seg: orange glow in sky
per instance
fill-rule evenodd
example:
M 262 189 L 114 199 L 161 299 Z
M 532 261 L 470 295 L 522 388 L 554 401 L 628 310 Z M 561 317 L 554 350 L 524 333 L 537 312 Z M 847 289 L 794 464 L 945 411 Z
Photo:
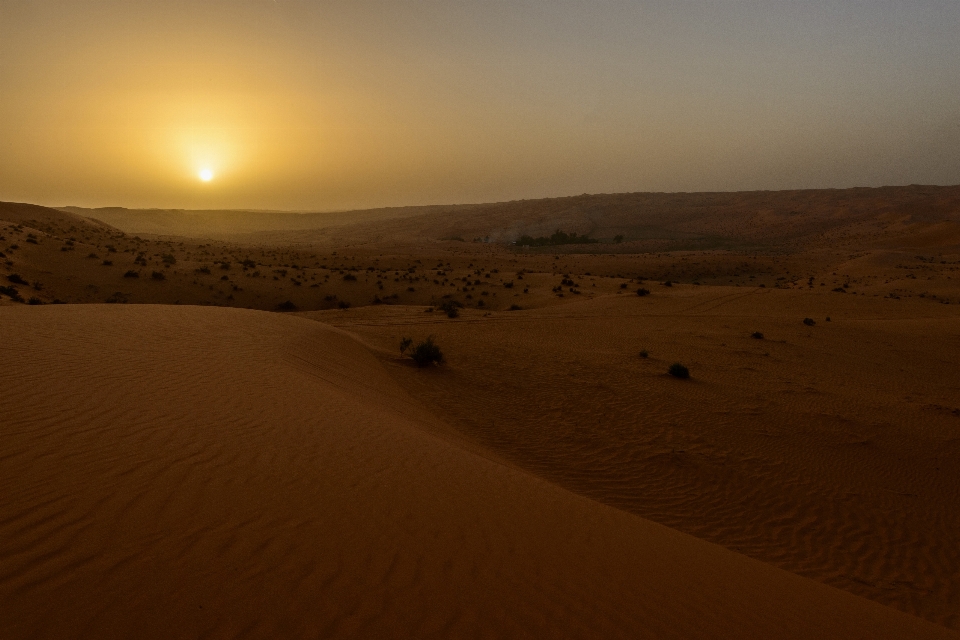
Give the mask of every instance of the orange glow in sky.
M 230 0 L 205 2 L 127 0 L 32 1 L 0 3 L 0 199 L 57 205 L 154 207 L 336 209 L 390 205 L 475 202 L 602 192 L 770 189 L 918 183 L 960 184 L 960 37 L 960 4 L 955 2 L 867 3 L 854 8 L 845 0 L 751 3 L 723 0 L 676 2 L 485 2 L 429 3 Z

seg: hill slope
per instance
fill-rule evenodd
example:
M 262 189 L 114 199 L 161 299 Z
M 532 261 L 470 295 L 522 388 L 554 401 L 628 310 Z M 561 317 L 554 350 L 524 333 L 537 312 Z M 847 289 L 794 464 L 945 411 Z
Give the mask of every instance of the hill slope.
M 864 248 L 886 245 L 960 247 L 960 186 L 913 186 L 897 187 L 785 191 L 702 193 L 643 193 L 601 194 L 484 204 L 394 208 L 318 214 L 211 211 L 175 211 L 67 208 L 73 213 L 96 218 L 129 232 L 216 238 L 246 242 L 297 243 L 420 242 L 456 238 L 511 243 L 523 235 L 548 236 L 558 229 L 608 241 L 604 245 L 571 247 L 578 251 L 624 252 L 715 249 L 796 251 L 814 249 L 824 244 Z M 623 236 L 622 244 L 610 244 L 616 236 Z

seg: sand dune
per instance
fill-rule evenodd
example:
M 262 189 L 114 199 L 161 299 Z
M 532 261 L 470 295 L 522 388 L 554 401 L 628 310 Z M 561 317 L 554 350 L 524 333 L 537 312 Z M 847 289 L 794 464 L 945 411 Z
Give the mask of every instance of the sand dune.
M 949 354 L 960 352 L 955 306 L 794 290 L 650 285 L 655 292 L 647 297 L 613 295 L 548 308 L 492 314 L 468 311 L 455 321 L 410 308 L 367 308 L 344 314 L 325 312 L 308 315 L 355 332 L 377 350 L 396 379 L 468 437 L 535 473 L 581 494 L 795 572 L 955 628 L 960 624 L 960 553 L 951 541 L 960 526 L 960 440 L 956 437 L 960 414 L 960 365 Z M 444 371 L 428 376 L 399 365 L 395 353 L 400 336 L 419 338 L 433 334 L 449 357 Z M 694 379 L 682 383 L 665 374 L 674 360 L 690 366 Z M 803 325 L 804 317 L 817 318 L 815 327 Z
M 832 191 L 723 194 L 618 194 L 481 205 L 311 215 L 249 212 L 239 227 L 278 226 L 233 242 L 133 235 L 73 212 L 0 202 L 1 492 L 0 530 L 0 637 L 137 636 L 156 623 L 155 636 L 507 636 L 798 637 L 908 637 L 939 632 L 893 609 L 954 630 L 960 628 L 960 555 L 954 542 L 960 521 L 956 305 L 960 300 L 960 190 L 954 186 Z M 116 225 L 157 224 L 159 232 L 226 232 L 234 221 L 229 212 L 148 212 L 136 220 L 119 210 Z M 502 240 L 512 233 L 548 234 L 557 227 L 606 239 L 602 243 L 520 250 L 503 242 L 470 242 L 474 234 Z M 442 369 L 417 370 L 398 355 L 399 339 L 436 335 L 449 359 Z M 295 310 L 324 323 L 247 311 L 169 306 L 71 308 L 47 303 L 107 302 Z M 664 373 L 675 359 L 691 366 L 693 380 L 679 383 Z M 454 320 L 436 308 L 448 300 L 464 305 Z
M 438 436 L 444 427 L 407 394 L 362 346 L 337 330 L 303 319 L 242 310 L 143 306 L 15 307 L 0 308 L 1 345 L 0 448 L 0 540 L 0 634 L 4 637 L 366 637 L 957 638 L 945 629 L 588 500 Z

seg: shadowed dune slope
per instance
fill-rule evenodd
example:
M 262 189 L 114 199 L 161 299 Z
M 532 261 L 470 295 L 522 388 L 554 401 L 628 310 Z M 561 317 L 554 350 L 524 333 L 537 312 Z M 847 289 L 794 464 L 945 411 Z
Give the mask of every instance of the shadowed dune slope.
M 342 332 L 308 320 L 234 309 L 94 305 L 1 308 L 0 487 L 0 634 L 3 638 L 341 637 L 957 638 L 955 633 L 844 592 L 810 581 L 571 493 L 441 439 L 421 427 L 434 420 L 395 384 L 373 356 Z

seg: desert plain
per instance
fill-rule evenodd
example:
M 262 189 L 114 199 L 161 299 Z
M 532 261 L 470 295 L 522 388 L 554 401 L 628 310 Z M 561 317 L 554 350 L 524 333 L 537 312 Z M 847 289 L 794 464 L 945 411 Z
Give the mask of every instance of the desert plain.
M 0 636 L 5 638 L 250 637 L 958 638 L 960 618 L 960 187 L 913 186 L 872 189 L 732 193 L 610 194 L 499 203 L 323 213 L 52 208 L 0 203 Z M 443 351 L 443 363 L 419 367 L 400 346 L 429 338 Z M 688 368 L 689 379 L 667 373 L 674 363 Z

